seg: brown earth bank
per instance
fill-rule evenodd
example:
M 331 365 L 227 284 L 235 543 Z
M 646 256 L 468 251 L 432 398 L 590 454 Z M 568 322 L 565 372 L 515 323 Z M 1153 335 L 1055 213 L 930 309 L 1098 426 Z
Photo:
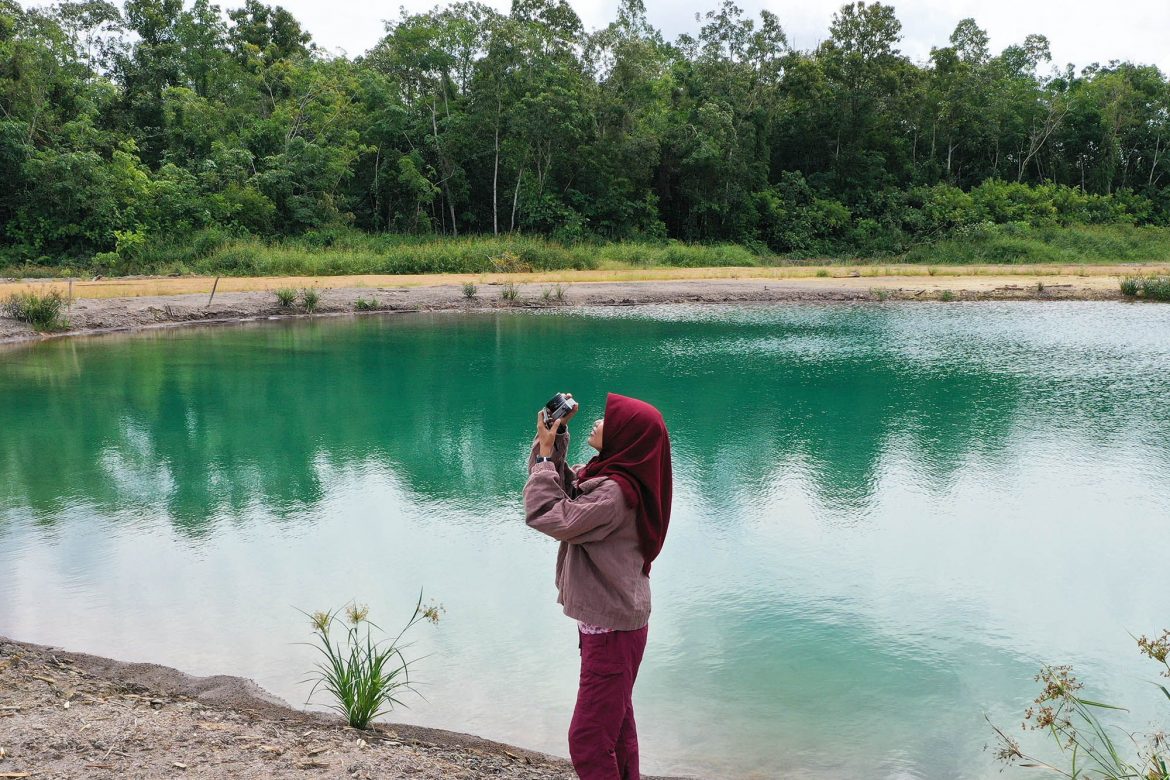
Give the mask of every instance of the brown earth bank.
M 577 777 L 568 763 L 561 759 L 459 733 L 392 723 L 367 731 L 352 730 L 339 717 L 294 709 L 250 681 L 230 676 L 194 677 L 161 665 L 123 662 L 0 638 L 0 778 L 233 778 L 340 778 L 397 780 L 401 778 L 496 778 L 538 780 Z
M 125 279 L 76 283 L 67 315 L 70 328 L 54 335 L 72 335 L 174 326 L 180 324 L 247 321 L 306 315 L 301 306 L 280 307 L 274 292 L 277 288 L 316 288 L 321 296 L 314 316 L 358 313 L 358 301 L 371 308 L 360 313 L 448 310 L 481 310 L 676 303 L 723 303 L 1019 300 L 1120 300 L 1119 276 L 1110 268 L 1072 274 L 1011 274 L 883 276 L 857 276 L 735 278 L 722 268 L 714 278 L 661 279 L 600 281 L 556 281 L 577 278 L 572 273 L 523 278 L 474 280 L 476 295 L 467 298 L 462 283 L 433 283 L 455 277 L 347 277 L 222 279 L 213 297 L 210 293 L 214 280 L 168 279 Z M 26 324 L 0 317 L 0 343 L 43 338 Z M 0 282 L 0 300 L 19 291 L 68 290 L 68 282 Z M 517 297 L 507 301 L 503 295 L 506 283 L 515 284 Z M 206 289 L 202 292 L 190 292 L 196 282 Z M 149 294 L 169 290 L 184 290 L 175 294 Z

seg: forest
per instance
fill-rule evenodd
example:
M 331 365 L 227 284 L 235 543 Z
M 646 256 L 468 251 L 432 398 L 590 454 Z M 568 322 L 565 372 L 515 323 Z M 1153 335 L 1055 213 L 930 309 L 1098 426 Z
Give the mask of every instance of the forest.
M 615 19 L 603 29 L 587 30 L 566 0 L 515 0 L 506 15 L 478 2 L 459 2 L 386 21 L 385 35 L 369 51 L 345 56 L 322 48 L 288 10 L 251 0 L 227 11 L 204 0 L 128 0 L 122 5 L 90 0 L 38 7 L 0 0 L 0 267 L 43 270 L 80 267 L 120 274 L 158 268 L 171 255 L 195 262 L 230 245 L 328 247 L 348 241 L 386 246 L 469 238 L 525 238 L 520 247 L 640 244 L 728 246 L 755 257 L 915 257 L 995 240 L 1009 241 L 994 260 L 1013 261 L 1011 242 L 1105 242 L 1101 254 L 1120 258 L 1142 241 L 1170 247 L 1170 83 L 1157 67 L 1120 60 L 1077 67 L 1053 62 L 1047 38 L 1037 33 L 995 52 L 976 20 L 965 19 L 919 63 L 900 52 L 901 24 L 890 4 L 857 2 L 842 5 L 814 50 L 791 47 L 781 18 L 765 10 L 752 18 L 730 1 L 696 18 L 693 32 L 669 42 L 647 22 L 643 0 L 622 0 Z M 249 271 L 248 258 L 234 257 L 225 270 Z

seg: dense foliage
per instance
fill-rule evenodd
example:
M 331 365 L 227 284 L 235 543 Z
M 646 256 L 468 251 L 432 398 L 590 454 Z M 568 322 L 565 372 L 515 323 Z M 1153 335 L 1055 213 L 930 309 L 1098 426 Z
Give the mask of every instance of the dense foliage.
M 393 20 L 379 44 L 354 59 L 324 53 L 288 11 L 252 0 L 225 14 L 205 0 L 186 7 L 182 0 L 82 0 L 36 9 L 0 0 L 0 264 L 55 266 L 80 260 L 118 272 L 161 243 L 182 243 L 195 258 L 220 250 L 229 239 L 267 240 L 291 235 L 326 245 L 346 227 L 371 233 L 468 235 L 524 232 L 566 243 L 587 240 L 734 242 L 762 251 L 802 255 L 899 253 L 971 231 L 1099 224 L 1166 225 L 1170 222 L 1170 84 L 1158 68 L 1125 62 L 1056 69 L 1040 34 L 993 55 L 985 32 L 968 19 L 922 64 L 899 53 L 900 23 L 889 5 L 854 2 L 839 9 L 823 43 L 810 52 L 791 47 L 775 14 L 750 19 L 730 1 L 704 16 L 696 33 L 668 42 L 646 22 L 642 0 L 621 0 L 616 22 L 588 32 L 565 0 L 515 0 L 507 16 L 473 1 Z

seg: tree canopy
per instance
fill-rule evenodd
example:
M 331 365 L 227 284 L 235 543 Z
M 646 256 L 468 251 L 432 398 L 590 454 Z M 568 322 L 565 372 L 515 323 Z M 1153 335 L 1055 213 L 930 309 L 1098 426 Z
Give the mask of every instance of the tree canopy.
M 897 252 L 967 225 L 986 222 L 1170 224 L 1170 82 L 1156 67 L 1123 61 L 1077 68 L 1052 64 L 1047 38 L 1034 34 L 996 54 L 975 19 L 964 19 L 924 63 L 900 52 L 901 27 L 893 6 L 853 1 L 836 12 L 823 43 L 808 52 L 791 47 L 779 17 L 767 11 L 752 19 L 730 0 L 699 18 L 694 32 L 669 42 L 647 22 L 643 0 L 621 0 L 613 23 L 590 32 L 565 0 L 515 0 L 507 15 L 470 0 L 392 19 L 375 47 L 353 59 L 326 53 L 288 10 L 252 0 L 226 13 L 206 0 L 75 1 L 37 8 L 0 0 L 0 250 L 9 260 L 50 265 L 147 241 L 211 230 L 269 238 L 349 225 L 368 232 L 463 234 L 535 233 L 563 241 L 599 239 L 730 241 L 782 253 Z

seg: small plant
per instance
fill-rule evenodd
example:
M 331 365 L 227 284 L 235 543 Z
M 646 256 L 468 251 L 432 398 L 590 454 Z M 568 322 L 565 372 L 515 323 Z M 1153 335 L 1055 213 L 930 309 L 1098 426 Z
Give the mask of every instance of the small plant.
M 500 296 L 501 299 L 508 302 L 515 302 L 519 296 L 518 286 L 512 282 L 505 282 L 501 291 Z
M 880 302 L 884 302 L 888 299 L 890 294 L 889 291 L 881 288 L 871 288 L 870 292 L 871 296 Z
M 559 283 L 554 286 L 553 297 L 559 302 L 564 302 L 566 299 L 567 289 L 561 284 Z
M 63 330 L 68 328 L 69 323 L 62 313 L 66 306 L 66 301 L 63 295 L 56 290 L 43 294 L 32 292 L 14 294 L 5 301 L 2 307 L 4 313 L 11 318 L 31 325 L 33 329 L 42 332 Z
M 937 275 L 938 271 L 939 270 L 935 267 L 928 267 L 927 272 L 929 276 L 933 276 Z
M 401 640 L 410 629 L 423 620 L 438 624 L 443 607 L 433 604 L 423 607 L 421 591 L 412 617 L 394 639 L 375 639 L 375 631 L 381 633 L 382 629 L 368 619 L 369 607 L 352 603 L 336 610 L 305 614 L 312 622 L 314 641 L 310 644 L 323 655 L 306 681 L 314 681 L 309 700 L 322 686 L 336 702 L 329 706 L 344 716 L 351 727 L 365 730 L 375 718 L 403 704 L 398 697 L 404 692 L 414 692 L 409 673 L 411 663 L 404 655 Z
M 310 314 L 314 313 L 320 302 L 320 293 L 314 288 L 305 288 L 301 290 L 301 303 L 305 311 Z
M 478 293 L 478 288 L 473 282 L 465 282 L 462 287 L 462 293 L 464 298 L 470 300 L 476 298 Z
M 1037 282 L 1037 293 L 1042 295 L 1045 290 L 1045 286 L 1042 280 Z
M 1149 735 L 1144 750 L 1137 735 L 1127 734 L 1124 742 L 1115 739 L 1097 714 L 1102 711 L 1116 711 L 1124 708 L 1083 698 L 1078 693 L 1084 687 L 1068 666 L 1045 666 L 1035 679 L 1045 687 L 1025 713 L 1024 729 L 1049 732 L 1063 756 L 1058 763 L 1047 762 L 1025 754 L 1017 740 L 991 723 L 999 744 L 996 756 L 1003 764 L 1042 769 L 1069 780 L 1093 777 L 1115 779 L 1170 780 L 1170 745 L 1163 734 Z M 1163 666 L 1163 677 L 1170 677 L 1170 629 L 1154 639 L 1143 636 L 1137 640 L 1140 652 Z M 1125 742 L 1137 749 L 1137 756 L 1126 755 Z M 1170 700 L 1170 688 L 1157 684 L 1158 689 Z
M 1147 277 L 1143 286 L 1143 294 L 1148 300 L 1170 301 L 1170 276 L 1154 276 L 1152 277 Z
M 1163 275 L 1161 276 L 1135 276 L 1125 277 L 1120 284 L 1121 293 L 1128 297 L 1141 297 L 1147 300 L 1164 301 L 1170 301 L 1170 276 Z
M 355 309 L 358 311 L 369 311 L 376 310 L 378 306 L 376 299 L 365 299 L 359 297 L 355 302 Z
M 939 299 L 944 302 L 950 302 L 955 300 L 955 294 L 950 289 L 946 289 L 941 292 Z
M 286 308 L 291 307 L 295 302 L 297 295 L 296 290 L 291 288 L 280 288 L 274 291 L 278 303 L 281 307 Z
M 543 288 L 542 293 L 542 300 L 546 303 L 552 302 L 553 297 L 553 292 L 551 288 Z
M 829 270 L 822 268 L 816 271 L 815 277 L 826 278 L 830 276 Z

